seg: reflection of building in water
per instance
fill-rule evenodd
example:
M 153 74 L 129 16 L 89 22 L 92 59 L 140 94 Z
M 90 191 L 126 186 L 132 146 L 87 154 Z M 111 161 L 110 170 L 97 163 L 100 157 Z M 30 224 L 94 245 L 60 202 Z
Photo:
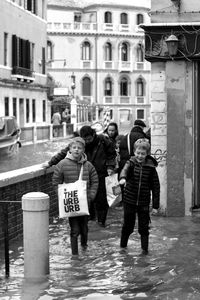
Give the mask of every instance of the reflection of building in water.
M 139 1 L 136 5 L 135 1 L 111 0 L 93 1 L 67 1 L 49 0 L 47 13 L 48 27 L 47 31 L 49 38 L 48 47 L 49 59 L 55 60 L 47 66 L 49 72 L 61 88 L 68 88 L 73 93 L 71 86 L 71 75 L 74 74 L 76 78 L 76 88 L 74 92 L 81 99 L 91 104 L 96 103 L 109 106 L 113 120 L 119 123 L 119 126 L 129 131 L 135 119 L 142 119 L 148 124 L 150 113 L 150 97 L 149 92 L 150 70 L 150 63 L 144 60 L 144 34 L 142 29 L 138 25 L 143 22 L 148 23 L 149 21 L 147 1 Z M 62 61 L 55 61 L 62 58 L 66 60 L 66 66 L 64 66 Z
M 0 83 L 1 87 L 0 96 L 0 116 L 15 116 L 20 127 L 31 127 L 37 123 L 44 124 L 50 123 L 50 119 L 47 101 L 47 80 L 45 63 L 46 41 L 46 1 L 39 1 L 35 0 L 29 1 L 19 1 L 21 0 L 10 1 L 2 0 L 0 3 L 0 16 L 2 27 L 0 24 L 0 33 L 2 40 L 0 51 Z

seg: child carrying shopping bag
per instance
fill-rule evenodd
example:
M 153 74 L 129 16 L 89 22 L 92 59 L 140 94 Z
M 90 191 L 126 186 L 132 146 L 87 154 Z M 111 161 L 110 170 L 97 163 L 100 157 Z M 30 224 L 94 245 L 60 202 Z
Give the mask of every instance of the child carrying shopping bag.
M 80 137 L 74 137 L 69 145 L 69 150 L 65 159 L 61 160 L 56 166 L 54 172 L 52 180 L 58 194 L 58 186 L 65 184 L 76 183 L 86 181 L 87 183 L 86 188 L 87 192 L 86 194 L 88 203 L 88 207 L 95 197 L 97 191 L 98 185 L 98 177 L 96 171 L 94 167 L 91 163 L 87 161 L 86 156 L 84 153 L 85 145 L 85 141 Z M 88 217 L 87 212 L 82 215 L 76 216 L 76 213 L 69 217 L 70 235 L 72 255 L 78 255 L 78 236 L 81 235 L 81 245 L 83 249 L 87 249 L 88 229 Z M 80 211 L 80 206 L 78 203 L 78 196 L 82 193 L 73 187 L 74 188 L 70 190 L 66 190 L 64 193 L 65 197 L 58 200 L 63 201 L 65 213 Z

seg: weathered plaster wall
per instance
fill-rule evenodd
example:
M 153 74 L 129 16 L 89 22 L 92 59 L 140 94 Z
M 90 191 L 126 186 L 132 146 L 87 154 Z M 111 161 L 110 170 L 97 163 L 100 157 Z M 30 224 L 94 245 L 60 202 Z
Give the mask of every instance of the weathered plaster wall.
M 192 183 L 192 159 L 193 155 L 192 122 L 192 63 L 183 61 L 175 62 L 170 61 L 168 62 L 152 62 L 152 88 L 151 111 L 152 133 L 152 155 L 159 161 L 158 170 L 161 186 L 161 210 L 168 216 L 182 216 L 191 214 L 190 209 L 192 205 L 192 192 L 193 188 Z
M 165 78 L 166 80 L 165 71 L 165 63 L 158 63 L 154 62 L 152 65 L 152 83 L 151 106 L 151 133 L 152 145 L 151 150 L 152 154 L 157 160 L 159 164 L 157 169 L 160 181 L 161 189 L 160 204 L 161 212 L 166 215 L 167 201 L 167 169 L 166 165 L 167 143 L 167 99 L 165 89 Z

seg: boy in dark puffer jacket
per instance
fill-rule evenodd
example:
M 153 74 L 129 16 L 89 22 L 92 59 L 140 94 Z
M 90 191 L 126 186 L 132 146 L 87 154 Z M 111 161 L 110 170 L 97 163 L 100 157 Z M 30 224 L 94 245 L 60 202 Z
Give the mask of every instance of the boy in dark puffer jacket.
M 94 167 L 91 163 L 87 161 L 86 155 L 84 153 L 85 145 L 85 141 L 80 137 L 75 137 L 69 145 L 69 150 L 67 153 L 66 158 L 62 160 L 56 165 L 52 179 L 54 187 L 58 190 L 58 184 L 66 183 L 70 183 L 74 182 L 78 180 L 81 168 L 83 165 L 83 175 L 82 179 L 87 181 L 87 194 L 88 206 L 93 201 L 96 195 L 98 187 L 98 176 L 96 171 Z M 79 233 L 81 236 L 81 246 L 85 249 L 87 248 L 88 228 L 88 216 L 69 217 L 69 223 L 71 230 L 70 235 L 71 243 L 72 255 L 78 255 L 78 239 Z
M 130 234 L 134 231 L 135 221 L 137 212 L 138 218 L 138 231 L 141 237 L 141 246 L 143 254 L 148 254 L 149 230 L 149 223 L 150 219 L 149 212 L 149 208 L 151 196 L 151 190 L 152 192 L 152 201 L 153 209 L 157 210 L 159 208 L 160 196 L 160 185 L 158 175 L 156 169 L 157 163 L 154 158 L 147 154 L 150 149 L 150 145 L 147 139 L 138 139 L 134 145 L 134 155 L 126 163 L 120 174 L 120 184 L 125 186 L 124 189 L 123 206 L 124 204 L 124 221 L 121 234 L 121 238 L 120 245 L 122 248 L 126 248 Z

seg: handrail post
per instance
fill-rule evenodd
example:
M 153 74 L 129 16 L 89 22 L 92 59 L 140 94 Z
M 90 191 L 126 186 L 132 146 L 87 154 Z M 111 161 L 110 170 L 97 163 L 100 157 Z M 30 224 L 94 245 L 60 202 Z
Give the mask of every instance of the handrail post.
M 31 192 L 26 194 L 22 198 L 23 220 L 24 244 L 24 277 L 29 280 L 34 281 L 39 281 L 45 279 L 49 272 L 49 197 L 47 194 L 40 192 Z

